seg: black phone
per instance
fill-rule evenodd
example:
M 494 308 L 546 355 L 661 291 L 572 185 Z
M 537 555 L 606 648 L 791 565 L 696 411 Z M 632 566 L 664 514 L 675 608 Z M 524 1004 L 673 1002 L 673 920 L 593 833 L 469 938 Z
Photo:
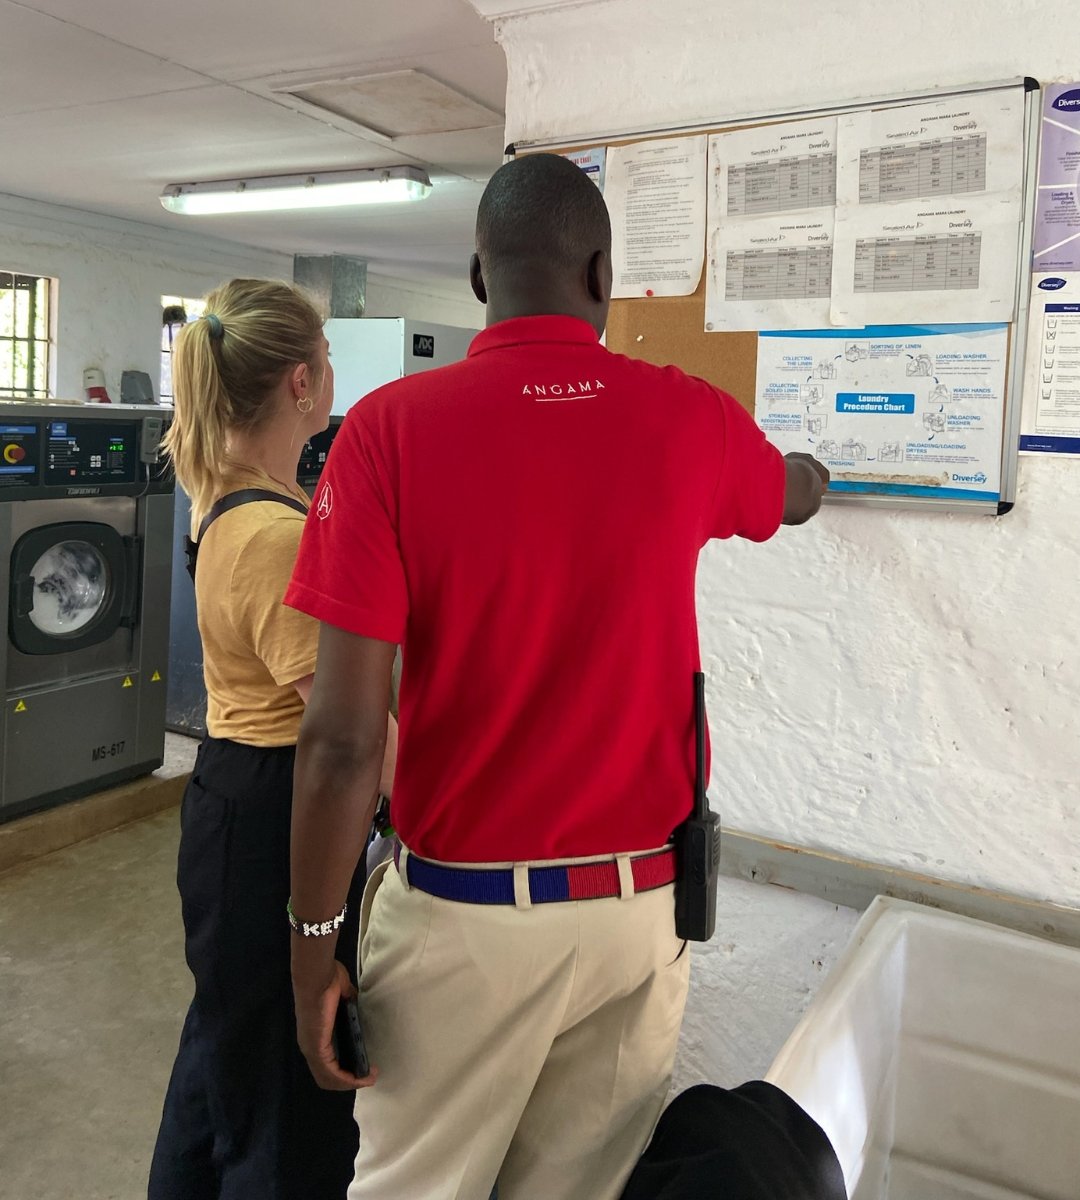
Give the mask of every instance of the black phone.
M 342 997 L 336 1013 L 333 1040 L 333 1045 L 338 1062 L 343 1070 L 359 1078 L 363 1078 L 370 1074 L 370 1064 L 368 1058 L 356 999 Z

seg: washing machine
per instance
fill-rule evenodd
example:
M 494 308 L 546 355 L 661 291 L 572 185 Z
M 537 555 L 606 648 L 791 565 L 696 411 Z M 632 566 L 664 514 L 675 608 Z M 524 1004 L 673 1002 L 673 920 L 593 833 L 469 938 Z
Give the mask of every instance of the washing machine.
M 6 587 L 0 588 L 0 677 L 5 692 L 0 741 L 0 821 L 152 772 L 162 764 L 164 747 L 174 486 L 159 451 L 169 412 L 158 408 L 6 403 L 0 403 L 0 558 L 8 564 Z
M 184 537 L 189 534 L 191 519 L 190 498 L 177 486 L 173 538 L 174 550 L 172 584 L 169 678 L 167 694 L 166 727 L 173 732 L 201 738 L 205 733 L 207 698 L 204 679 L 202 649 L 198 629 L 193 585 L 187 572 L 183 550 Z M 329 427 L 305 444 L 298 463 L 297 483 L 313 496 L 334 438 L 340 428 L 343 416 L 331 416 Z

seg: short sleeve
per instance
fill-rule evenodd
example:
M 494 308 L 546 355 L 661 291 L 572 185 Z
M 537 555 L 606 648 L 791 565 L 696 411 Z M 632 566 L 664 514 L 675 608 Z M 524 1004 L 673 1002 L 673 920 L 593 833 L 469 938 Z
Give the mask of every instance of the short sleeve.
M 397 496 L 391 472 L 385 421 L 375 415 L 369 423 L 360 418 L 361 410 L 374 408 L 371 398 L 350 412 L 334 442 L 306 524 L 286 603 L 318 620 L 356 634 L 396 644 L 403 642 L 409 607 L 405 571 L 399 545 L 397 525 Z
M 287 518 L 269 521 L 247 540 L 234 562 L 229 581 L 231 619 L 235 633 L 254 653 L 264 665 L 276 684 L 284 686 L 313 673 L 317 656 L 318 625 L 307 616 L 282 605 L 293 567 L 303 526 L 301 521 Z
M 723 420 L 723 438 L 720 469 L 707 537 L 720 539 L 738 536 L 759 543 L 775 535 L 782 521 L 786 488 L 786 466 L 781 452 L 770 443 L 746 409 L 726 393 L 717 391 Z

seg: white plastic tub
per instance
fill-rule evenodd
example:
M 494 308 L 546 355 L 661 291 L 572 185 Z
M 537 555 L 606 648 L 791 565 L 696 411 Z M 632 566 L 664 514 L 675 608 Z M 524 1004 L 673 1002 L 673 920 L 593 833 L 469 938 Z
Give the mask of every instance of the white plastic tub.
M 842 1163 L 851 1200 L 1080 1200 L 1080 951 L 979 922 L 879 896 L 861 919 L 845 952 L 773 1064 L 767 1078 L 795 1098 L 826 1130 Z

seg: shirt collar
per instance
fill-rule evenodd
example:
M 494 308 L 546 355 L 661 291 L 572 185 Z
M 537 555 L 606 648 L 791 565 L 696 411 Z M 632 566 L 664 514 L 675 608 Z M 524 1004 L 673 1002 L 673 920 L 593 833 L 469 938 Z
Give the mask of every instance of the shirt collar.
M 553 342 L 595 345 L 599 343 L 599 338 L 594 328 L 587 322 L 579 318 L 563 315 L 537 315 L 504 320 L 486 328 L 473 339 L 468 352 L 469 357 L 491 350 L 515 345 Z

